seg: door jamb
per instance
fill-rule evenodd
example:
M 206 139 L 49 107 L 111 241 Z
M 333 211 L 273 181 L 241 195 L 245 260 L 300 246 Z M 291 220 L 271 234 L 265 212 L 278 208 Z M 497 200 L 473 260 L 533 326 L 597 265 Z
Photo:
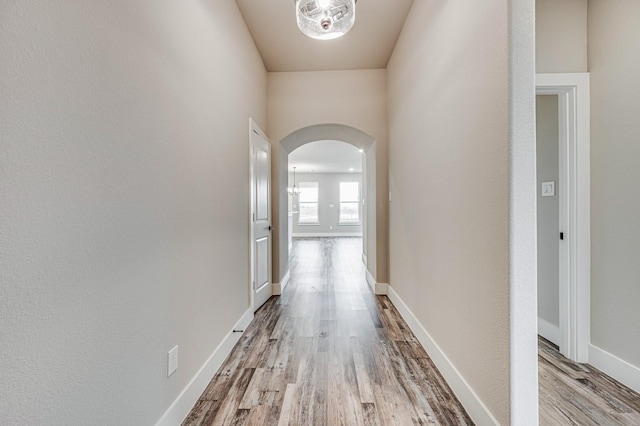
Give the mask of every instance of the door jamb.
M 560 325 L 561 337 L 560 352 L 568 358 L 583 363 L 588 361 L 588 348 L 590 341 L 590 93 L 589 73 L 566 73 L 561 74 L 536 74 L 536 94 L 558 95 L 559 107 L 560 177 L 559 181 L 560 207 L 560 231 L 565 233 L 565 244 L 560 244 Z

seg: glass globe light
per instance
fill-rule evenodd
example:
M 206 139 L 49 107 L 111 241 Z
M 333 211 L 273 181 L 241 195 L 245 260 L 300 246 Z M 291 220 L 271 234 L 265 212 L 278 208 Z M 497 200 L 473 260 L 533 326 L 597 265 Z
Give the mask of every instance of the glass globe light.
M 295 0 L 297 23 L 300 30 L 306 35 L 314 39 L 327 40 L 338 38 L 350 31 L 355 21 L 355 0 Z

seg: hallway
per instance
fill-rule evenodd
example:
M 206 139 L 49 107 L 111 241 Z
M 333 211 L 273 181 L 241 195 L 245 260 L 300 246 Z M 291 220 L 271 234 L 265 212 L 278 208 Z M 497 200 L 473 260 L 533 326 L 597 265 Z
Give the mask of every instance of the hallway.
M 414 424 L 469 425 L 473 423 L 387 296 L 373 296 L 364 278 L 360 238 L 310 238 L 294 240 L 291 262 L 291 280 L 282 297 L 272 297 L 256 314 L 252 323 L 205 391 L 183 424 L 191 426 L 226 425 L 409 425 Z M 640 424 L 640 396 L 589 365 L 576 364 L 563 357 L 545 339 L 540 339 L 539 349 L 540 425 L 616 426 Z
M 361 238 L 295 239 L 291 264 L 291 280 L 281 297 L 272 297 L 256 314 L 254 320 L 205 391 L 183 425 L 407 425 L 416 424 L 469 425 L 473 423 L 387 297 L 373 295 L 367 285 L 361 260 Z

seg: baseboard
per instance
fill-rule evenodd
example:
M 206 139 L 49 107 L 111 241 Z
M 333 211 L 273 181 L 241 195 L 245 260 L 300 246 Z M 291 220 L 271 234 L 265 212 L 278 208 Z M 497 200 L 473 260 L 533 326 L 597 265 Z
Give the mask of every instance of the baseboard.
M 631 364 L 590 343 L 589 348 L 589 363 L 593 366 L 635 391 L 640 393 L 640 368 Z
M 476 424 L 483 425 L 500 425 L 495 418 L 438 345 L 428 333 L 405 303 L 394 290 L 392 286 L 388 286 L 388 291 L 390 299 L 419 341 L 425 349 L 451 388 Z
M 241 333 L 234 333 L 233 330 L 245 330 L 253 318 L 253 313 L 252 309 L 248 309 L 229 332 L 200 369 L 156 424 L 156 426 L 175 426 L 181 424 L 206 388 L 231 351 L 242 335 Z
M 328 237 L 362 237 L 362 233 L 293 233 L 291 238 L 307 238 Z
M 559 346 L 562 339 L 562 335 L 559 327 L 539 317 L 538 318 L 538 334 L 558 346 Z
M 389 285 L 386 283 L 382 283 L 376 282 L 375 285 L 374 293 L 377 295 L 388 295 L 388 291 Z
M 290 272 L 288 269 L 285 275 L 282 279 L 280 283 L 272 283 L 272 295 L 281 295 L 285 288 L 289 282 L 290 278 Z
M 370 287 L 373 293 L 375 294 L 375 285 L 376 283 L 374 278 L 371 273 L 367 270 L 366 271 L 366 280 Z
M 386 283 L 381 283 L 377 282 L 371 273 L 366 269 L 366 280 L 373 293 L 377 295 L 388 295 L 388 289 L 389 285 Z
M 377 282 L 371 273 L 366 269 L 366 280 L 373 293 L 377 295 L 388 295 L 388 289 L 389 285 L 386 283 L 381 283 Z

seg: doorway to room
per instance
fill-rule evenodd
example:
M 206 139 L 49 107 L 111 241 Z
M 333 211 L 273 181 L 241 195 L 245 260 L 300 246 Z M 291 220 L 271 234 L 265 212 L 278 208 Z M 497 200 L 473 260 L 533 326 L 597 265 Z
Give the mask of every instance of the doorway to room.
M 587 362 L 590 339 L 590 195 L 589 74 L 539 74 L 536 78 L 537 109 L 538 119 L 537 161 L 538 247 L 538 330 L 540 335 L 557 344 L 561 354 L 576 362 Z
M 293 171 L 289 164 L 289 155 L 299 148 L 320 141 L 334 141 L 351 146 L 361 158 L 360 199 L 360 223 L 359 228 L 362 235 L 362 250 L 361 257 L 364 264 L 367 281 L 375 293 L 382 293 L 376 280 L 380 267 L 387 267 L 383 257 L 378 263 L 378 253 L 382 250 L 378 243 L 380 225 L 377 220 L 377 146 L 375 139 L 369 135 L 353 127 L 337 124 L 319 124 L 300 129 L 281 140 L 279 145 L 277 181 L 278 181 L 277 236 L 276 240 L 278 260 L 274 266 L 278 268 L 279 286 L 274 285 L 274 294 L 280 294 L 289 280 L 289 254 L 290 240 L 289 221 L 299 222 L 300 217 L 295 217 L 293 206 L 293 199 L 289 195 L 289 178 Z M 352 224 L 328 224 L 336 234 L 346 233 L 348 229 L 356 232 L 359 226 Z M 335 214 L 340 222 L 339 184 L 337 198 L 334 202 L 327 202 L 326 207 Z M 346 200 L 349 196 L 347 187 L 344 189 L 343 210 L 353 211 L 354 201 Z M 312 204 L 306 204 L 305 209 L 313 208 Z M 347 217 L 343 214 L 343 222 L 348 222 Z M 300 225 L 305 229 L 313 229 L 308 226 Z M 296 210 L 300 207 L 296 198 Z M 296 231 L 292 222 L 292 234 Z M 347 170 L 347 174 L 354 174 L 356 165 L 353 173 Z M 296 178 L 298 178 L 298 169 L 296 169 Z M 328 206 L 333 203 L 334 208 Z M 304 201 L 310 203 L 314 201 Z M 298 227 L 298 232 L 302 233 Z
M 560 322 L 560 247 L 563 242 L 564 230 L 560 228 L 560 197 L 564 195 L 565 185 L 560 185 L 559 142 L 558 95 L 536 95 L 536 155 L 537 209 L 537 229 L 538 317 L 538 334 L 560 348 L 562 341 Z M 568 284 L 563 282 L 563 287 Z

